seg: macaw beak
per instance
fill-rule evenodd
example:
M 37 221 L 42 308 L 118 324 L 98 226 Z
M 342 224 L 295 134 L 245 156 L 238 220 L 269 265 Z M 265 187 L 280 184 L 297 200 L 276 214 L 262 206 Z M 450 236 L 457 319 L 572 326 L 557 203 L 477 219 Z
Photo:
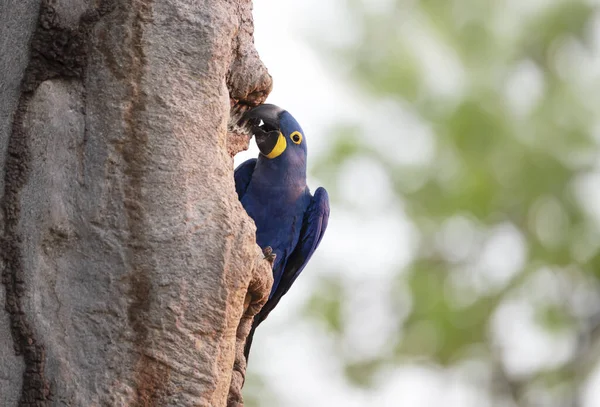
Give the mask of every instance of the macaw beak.
M 277 106 L 270 104 L 262 104 L 246 112 L 241 120 L 247 123 L 255 137 L 257 145 L 262 155 L 271 159 L 276 158 L 284 152 L 287 146 L 286 140 L 280 130 L 279 116 L 284 110 Z
M 278 131 L 272 131 L 267 133 L 255 133 L 255 137 L 257 145 L 262 155 L 263 155 L 270 159 L 276 158 L 284 152 L 287 146 L 286 140 L 282 133 Z

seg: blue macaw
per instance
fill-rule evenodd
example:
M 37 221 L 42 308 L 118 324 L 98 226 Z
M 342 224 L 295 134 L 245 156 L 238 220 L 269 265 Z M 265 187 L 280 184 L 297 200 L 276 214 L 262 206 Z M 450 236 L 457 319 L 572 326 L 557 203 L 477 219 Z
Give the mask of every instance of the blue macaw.
M 249 110 L 242 119 L 254 134 L 260 153 L 258 159 L 250 159 L 240 165 L 234 172 L 236 191 L 243 206 L 257 226 L 256 239 L 258 244 L 263 250 L 266 258 L 272 262 L 274 282 L 268 301 L 255 317 L 245 345 L 245 355 L 247 359 L 255 330 L 274 308 L 293 283 L 304 268 L 320 243 L 327 226 L 329 214 L 329 199 L 326 190 L 320 186 L 312 196 L 306 184 L 306 169 L 307 147 L 303 131 L 297 121 L 286 111 L 274 105 L 264 104 Z

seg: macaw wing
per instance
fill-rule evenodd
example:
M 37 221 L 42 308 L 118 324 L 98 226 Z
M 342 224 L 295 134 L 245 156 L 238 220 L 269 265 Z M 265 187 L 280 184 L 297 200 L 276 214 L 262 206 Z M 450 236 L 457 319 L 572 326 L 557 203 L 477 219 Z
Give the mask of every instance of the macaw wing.
M 254 318 L 251 330 L 246 340 L 244 354 L 247 361 L 252 343 L 255 331 L 258 326 L 276 306 L 281 298 L 288 290 L 306 265 L 318 246 L 323 236 L 327 226 L 330 211 L 328 194 L 324 188 L 318 188 L 311 202 L 304 215 L 303 224 L 299 241 L 287 261 L 279 284 L 259 313 Z
M 321 187 L 316 190 L 313 198 L 304 215 L 303 224 L 299 240 L 295 248 L 287 260 L 279 283 L 266 304 L 261 310 L 254 322 L 256 326 L 262 322 L 275 307 L 283 295 L 285 295 L 295 280 L 302 271 L 312 256 L 321 241 L 326 229 L 330 212 L 328 195 L 325 189 Z
M 244 195 L 251 180 L 257 160 L 256 158 L 252 158 L 239 165 L 234 172 L 234 178 L 236 190 L 239 199 L 241 200 Z

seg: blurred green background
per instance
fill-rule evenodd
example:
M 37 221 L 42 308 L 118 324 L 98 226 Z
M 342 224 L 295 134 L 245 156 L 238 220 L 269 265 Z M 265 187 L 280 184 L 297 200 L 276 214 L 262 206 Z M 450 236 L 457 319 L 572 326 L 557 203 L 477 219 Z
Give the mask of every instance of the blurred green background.
M 274 311 L 281 314 L 257 341 L 264 342 L 258 356 L 252 359 L 245 393 L 248 406 L 309 405 L 300 393 L 312 393 L 321 405 L 430 406 L 517 406 L 600 407 L 600 282 L 600 9 L 597 2 L 578 0 L 389 0 L 349 0 L 332 2 L 322 14 L 318 2 L 293 12 L 293 34 L 357 102 L 325 126 L 316 119 L 307 131 L 310 153 L 311 187 L 326 186 L 332 200 L 331 229 L 345 223 L 344 230 L 328 231 L 319 256 L 304 273 L 311 273 L 293 311 Z M 289 378 L 268 373 L 271 365 L 282 362 L 273 349 L 283 347 L 279 354 L 299 352 L 298 348 L 323 348 L 309 357 L 299 356 L 278 369 L 299 369 Z M 271 16 L 260 0 L 254 0 L 257 33 Z M 259 37 L 258 52 L 277 55 L 281 47 L 269 52 L 269 38 Z M 294 330 L 282 333 L 291 323 L 303 328 L 311 341 L 299 340 Z M 331 251 L 342 257 L 345 249 L 359 261 L 333 262 Z M 311 90 L 312 103 L 302 109 L 319 109 L 320 89 Z M 307 375 L 322 375 L 318 386 L 303 382 Z M 277 89 L 286 87 L 267 60 Z M 322 353 L 327 355 L 326 373 L 317 373 Z M 375 244 L 351 243 L 356 235 Z M 288 69 L 293 62 L 285 60 L 280 70 Z M 349 395 L 345 402 L 334 394 Z

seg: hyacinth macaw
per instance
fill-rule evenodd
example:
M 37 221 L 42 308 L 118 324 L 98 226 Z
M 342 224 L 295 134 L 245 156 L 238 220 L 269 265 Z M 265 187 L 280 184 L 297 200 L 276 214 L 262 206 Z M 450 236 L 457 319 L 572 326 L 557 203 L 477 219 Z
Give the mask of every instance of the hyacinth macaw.
M 247 359 L 255 330 L 275 307 L 281 298 L 289 289 L 306 265 L 318 246 L 326 229 L 329 215 L 329 201 L 327 191 L 320 186 L 312 196 L 306 183 L 306 173 L 307 145 L 303 131 L 297 121 L 286 111 L 274 105 L 264 104 L 249 110 L 242 119 L 254 134 L 260 153 L 258 159 L 250 159 L 240 165 L 235 171 L 234 175 L 237 194 L 243 206 L 257 226 L 256 239 L 258 244 L 263 250 L 266 258 L 272 262 L 274 282 L 268 301 L 255 317 L 245 345 L 245 355 Z

